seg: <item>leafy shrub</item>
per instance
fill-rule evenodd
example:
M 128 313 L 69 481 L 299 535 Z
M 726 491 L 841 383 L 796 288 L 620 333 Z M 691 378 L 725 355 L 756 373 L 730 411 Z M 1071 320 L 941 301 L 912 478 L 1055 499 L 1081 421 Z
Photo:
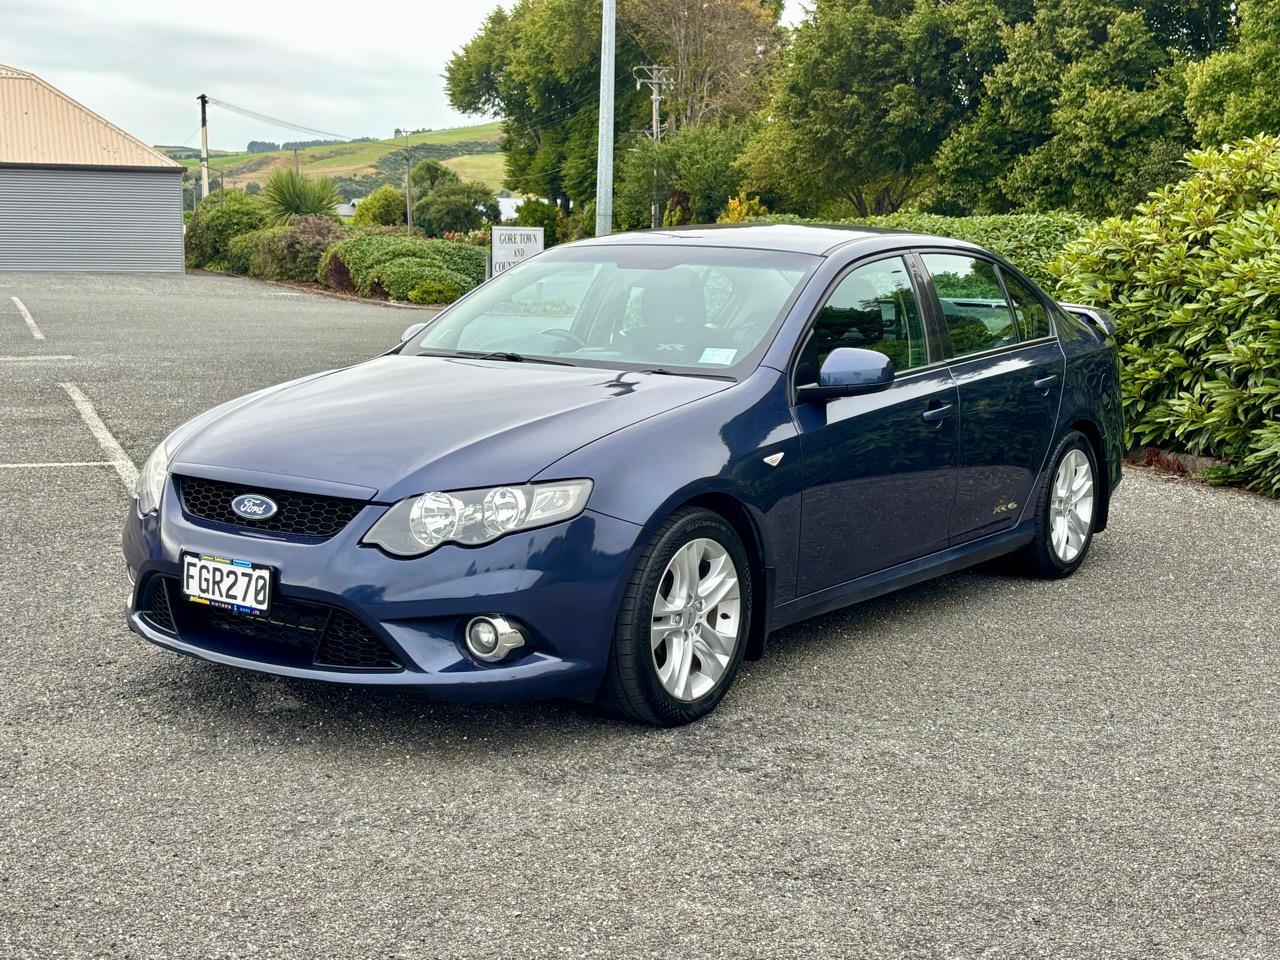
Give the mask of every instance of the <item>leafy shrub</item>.
M 327 248 L 342 238 L 346 233 L 341 225 L 329 216 L 297 216 L 287 226 L 262 231 L 251 268 L 251 276 L 267 279 L 298 281 L 311 281 L 315 279 L 320 260 Z
M 433 256 L 439 259 L 445 267 L 462 276 L 468 283 L 468 288 L 484 283 L 487 257 L 485 249 L 471 244 L 459 243 L 441 239 L 428 239 L 426 241 Z
M 260 279 L 294 281 L 315 281 L 319 262 L 326 249 L 342 237 L 344 232 L 341 226 L 331 219 L 323 216 L 296 217 L 289 225 L 264 228 L 234 237 L 229 246 L 228 267 L 232 272 Z
M 432 191 L 414 207 L 415 222 L 433 236 L 440 236 L 446 232 L 463 232 L 477 229 L 484 225 L 497 222 L 500 218 L 499 206 L 493 192 L 483 184 L 474 182 L 443 183 Z
M 1154 192 L 1132 217 L 1107 219 L 1069 246 L 1051 268 L 1061 277 L 1060 290 L 1066 297 L 1107 307 L 1117 320 L 1121 356 L 1123 395 L 1130 436 L 1143 444 L 1160 444 L 1229 461 L 1213 478 L 1241 483 L 1280 497 L 1280 261 L 1276 254 L 1280 225 L 1280 137 L 1266 136 L 1188 154 L 1190 177 Z
M 342 198 L 331 178 L 325 177 L 310 179 L 290 167 L 277 169 L 270 174 L 261 193 L 269 221 L 274 224 L 288 223 L 298 216 L 323 216 L 336 218 L 333 207 L 342 202 Z
M 463 285 L 463 293 L 484 280 L 485 254 L 481 248 L 438 239 L 374 234 L 358 235 L 338 242 L 326 250 L 318 265 L 317 274 L 320 281 L 336 290 L 367 296 L 375 296 L 375 284 L 381 281 L 377 269 L 394 261 L 405 259 L 418 260 L 456 275 Z M 405 299 L 410 288 L 405 291 Z
M 241 234 L 232 238 L 228 246 L 228 253 L 226 259 L 226 267 L 230 272 L 243 276 L 250 275 L 252 261 L 262 234 L 270 230 L 275 230 L 281 228 L 264 228 Z
M 213 192 L 198 204 L 189 224 L 184 240 L 187 264 L 192 267 L 225 268 L 232 238 L 260 228 L 265 224 L 267 217 L 265 209 L 259 200 L 237 190 Z
M 404 193 L 389 184 L 384 184 L 375 190 L 357 204 L 351 223 L 357 226 L 372 225 L 387 225 L 404 224 L 406 220 L 406 207 Z
M 515 225 L 542 227 L 544 231 L 544 246 L 548 248 L 561 241 L 558 230 L 562 216 L 558 207 L 554 204 L 539 199 L 526 199 L 517 207 L 514 221 Z
M 749 222 L 834 223 L 841 225 L 862 225 L 933 234 L 971 242 L 996 252 L 1048 289 L 1056 283 L 1056 277 L 1049 269 L 1049 265 L 1063 250 L 1069 242 L 1081 236 L 1094 222 L 1086 218 L 1072 213 L 1021 214 L 954 217 L 908 211 L 900 211 L 890 215 L 834 221 L 819 221 L 783 216 L 753 217 Z
M 408 299 L 412 302 L 422 304 L 450 304 L 463 295 L 464 288 L 452 280 L 442 277 L 433 277 L 424 281 L 410 291 Z
M 371 271 L 371 292 L 373 296 L 395 300 L 411 300 L 416 291 L 419 297 L 438 293 L 443 296 L 446 288 L 452 293 L 451 299 L 429 300 L 420 299 L 415 302 L 445 303 L 455 301 L 464 290 L 471 287 L 466 278 L 440 265 L 433 260 L 411 257 L 403 257 L 380 264 Z
M 748 196 L 745 190 L 740 190 L 736 196 L 732 196 L 728 199 L 725 210 L 719 218 L 719 222 L 734 223 L 746 222 L 750 219 L 767 215 L 768 211 L 764 204 L 758 196 Z

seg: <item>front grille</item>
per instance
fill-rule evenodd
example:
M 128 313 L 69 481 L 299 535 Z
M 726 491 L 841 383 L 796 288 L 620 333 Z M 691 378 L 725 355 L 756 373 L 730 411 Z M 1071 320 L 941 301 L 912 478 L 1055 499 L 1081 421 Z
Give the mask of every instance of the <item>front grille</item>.
M 146 597 L 141 605 L 144 615 L 151 625 L 160 630 L 174 634 L 176 630 L 168 597 L 168 579 L 156 577 L 148 584 Z
M 187 476 L 176 476 L 176 480 L 184 512 L 190 517 L 248 530 L 259 530 L 324 540 L 336 535 L 358 514 L 365 504 L 360 500 L 278 490 Z M 269 519 L 251 520 L 241 517 L 231 509 L 231 501 L 243 494 L 257 494 L 269 497 L 277 504 L 278 512 Z
M 174 598 L 179 598 L 177 579 L 155 576 L 148 586 L 150 606 L 145 607 L 145 616 L 152 624 L 197 645 L 209 647 L 208 638 L 232 640 L 236 648 L 227 651 L 247 658 L 333 669 L 375 672 L 403 670 L 401 662 L 372 629 L 346 611 L 326 605 L 279 598 L 274 599 L 268 616 L 249 616 L 212 606 L 176 599 L 177 610 L 170 608 L 167 594 L 172 591 Z M 157 598 L 161 596 L 168 626 L 163 626 L 157 614 Z

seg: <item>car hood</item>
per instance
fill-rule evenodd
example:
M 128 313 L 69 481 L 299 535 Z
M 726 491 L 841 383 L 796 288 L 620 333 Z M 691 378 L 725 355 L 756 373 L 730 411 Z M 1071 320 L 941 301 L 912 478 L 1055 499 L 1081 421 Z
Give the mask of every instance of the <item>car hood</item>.
M 731 386 L 723 380 L 518 362 L 393 355 L 295 382 L 232 405 L 191 432 L 172 454 L 172 470 L 281 486 L 283 477 L 304 481 L 298 488 L 340 485 L 385 503 L 434 489 L 449 490 L 525 482 L 571 451 L 624 427 Z

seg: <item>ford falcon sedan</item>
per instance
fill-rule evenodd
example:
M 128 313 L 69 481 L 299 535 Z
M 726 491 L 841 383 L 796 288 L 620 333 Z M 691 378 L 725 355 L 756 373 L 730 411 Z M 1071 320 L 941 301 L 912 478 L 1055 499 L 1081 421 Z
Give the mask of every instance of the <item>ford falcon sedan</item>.
M 1083 564 L 1121 478 L 1122 421 L 1115 342 L 1105 312 L 1055 302 L 1006 260 L 971 244 L 913 233 L 762 224 L 622 234 L 556 247 L 482 285 L 375 359 L 262 390 L 212 409 L 173 431 L 145 461 L 124 530 L 124 552 L 133 585 L 127 623 L 145 639 L 176 652 L 257 671 L 346 683 L 413 686 L 440 697 L 498 700 L 563 696 L 595 701 L 636 722 L 673 726 L 705 716 L 725 696 L 743 659 L 762 657 L 771 630 L 1008 553 L 1028 575 L 1066 578 Z

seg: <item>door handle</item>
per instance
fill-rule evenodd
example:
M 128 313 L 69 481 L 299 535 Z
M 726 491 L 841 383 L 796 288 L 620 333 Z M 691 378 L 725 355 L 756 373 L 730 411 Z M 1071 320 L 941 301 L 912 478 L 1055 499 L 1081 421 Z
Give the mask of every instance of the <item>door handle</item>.
M 1033 381 L 1033 384 L 1036 389 L 1047 394 L 1051 387 L 1058 379 L 1058 374 L 1052 374 Z
M 926 410 L 922 414 L 922 418 L 925 422 L 940 424 L 949 414 L 952 408 L 952 404 L 947 403 L 932 407 Z

